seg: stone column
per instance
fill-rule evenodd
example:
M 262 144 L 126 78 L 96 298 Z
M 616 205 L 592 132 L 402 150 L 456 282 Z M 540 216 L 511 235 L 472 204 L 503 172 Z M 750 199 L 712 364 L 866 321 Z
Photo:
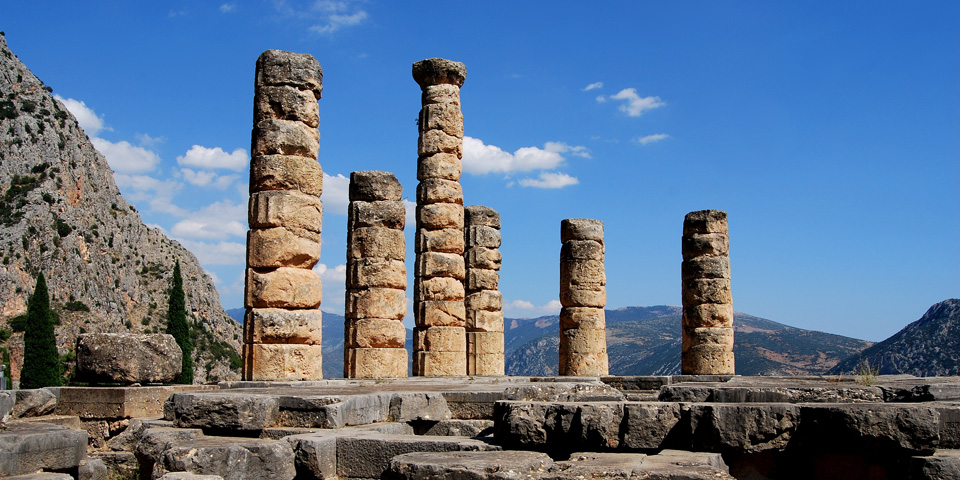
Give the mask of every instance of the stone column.
M 560 300 L 562 306 L 560 318 L 559 374 L 567 376 L 608 376 L 608 359 L 606 347 L 604 309 L 606 302 L 604 259 L 604 243 L 603 222 L 591 219 L 566 219 L 561 222 Z
M 462 188 L 459 183 L 461 169 L 463 126 L 459 92 L 467 74 L 463 63 L 434 58 L 413 63 L 413 76 L 422 89 L 422 107 L 419 118 L 417 209 L 416 214 L 417 230 L 415 244 L 416 256 L 414 298 L 415 328 L 413 374 L 420 376 L 453 376 L 466 374 L 466 349 L 464 293 L 463 281 L 465 277 L 463 225 L 464 219 Z
M 729 245 L 727 213 L 719 210 L 703 210 L 689 213 L 684 218 L 682 244 L 682 342 L 681 373 L 693 375 L 703 374 L 734 375 L 734 364 L 733 343 L 734 339 L 732 298 L 730 278 Z
M 349 378 L 394 378 L 407 376 L 406 330 L 402 323 L 408 306 L 405 291 L 407 284 L 405 261 L 406 249 L 403 231 L 405 220 L 405 208 L 402 201 L 402 186 L 392 173 L 377 171 L 351 172 L 349 191 L 346 291 L 344 377 Z
M 244 380 L 285 381 L 322 379 L 321 334 L 321 280 L 313 268 L 320 258 L 322 209 L 320 198 L 322 191 L 322 171 L 318 162 L 319 134 L 318 100 L 322 90 L 322 71 L 318 62 L 310 55 L 268 49 L 257 59 L 256 72 L 250 177 L 249 223 L 245 293 L 243 376 Z
M 466 297 L 467 375 L 500 376 L 505 375 L 504 360 L 504 323 L 502 309 L 502 295 L 498 290 L 499 270 L 501 266 L 501 255 L 499 248 L 501 244 L 500 219 L 499 213 L 489 207 L 479 206 L 466 206 L 465 211 L 465 249 L 466 276 L 465 285 Z

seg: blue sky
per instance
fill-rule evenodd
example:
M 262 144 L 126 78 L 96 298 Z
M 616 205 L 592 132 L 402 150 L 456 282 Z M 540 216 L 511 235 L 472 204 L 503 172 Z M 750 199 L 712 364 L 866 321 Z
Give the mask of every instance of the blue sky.
M 960 3 L 938 2 L 508 2 L 277 1 L 269 2 L 19 2 L 5 4 L 0 22 L 10 48 L 66 103 L 110 163 L 122 192 L 146 220 L 189 248 L 214 277 L 226 308 L 241 307 L 254 63 L 264 49 L 281 49 L 313 54 L 324 68 L 324 98 L 320 100 L 320 161 L 325 173 L 323 244 L 324 310 L 343 313 L 347 177 L 351 171 L 376 169 L 395 172 L 410 199 L 415 198 L 417 125 L 421 93 L 410 75 L 413 61 L 440 56 L 465 63 L 469 73 L 461 93 L 466 131 L 463 185 L 466 203 L 487 205 L 501 211 L 503 230 L 501 285 L 508 317 L 531 317 L 558 312 L 559 222 L 565 218 L 597 218 L 605 221 L 608 307 L 680 303 L 680 236 L 684 213 L 709 207 L 729 211 L 734 309 L 791 325 L 873 340 L 883 339 L 917 318 L 933 303 L 960 296 L 960 248 Z M 408 222 L 408 271 L 412 271 L 412 221 Z

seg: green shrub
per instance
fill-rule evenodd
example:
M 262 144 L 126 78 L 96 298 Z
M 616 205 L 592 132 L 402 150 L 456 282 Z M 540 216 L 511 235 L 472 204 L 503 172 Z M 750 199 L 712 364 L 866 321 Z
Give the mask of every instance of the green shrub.
M 69 302 L 65 304 L 65 309 L 69 311 L 74 311 L 74 312 L 78 311 L 89 312 L 90 308 L 81 301 L 75 300 Z

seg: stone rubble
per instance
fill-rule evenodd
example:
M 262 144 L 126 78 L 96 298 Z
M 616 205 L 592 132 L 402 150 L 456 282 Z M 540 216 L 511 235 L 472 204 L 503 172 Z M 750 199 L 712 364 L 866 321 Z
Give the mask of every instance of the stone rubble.
M 500 376 L 505 375 L 503 299 L 498 287 L 501 256 L 499 249 L 501 244 L 500 219 L 499 213 L 491 208 L 483 206 L 468 206 L 464 208 L 465 218 L 465 227 L 464 231 L 466 276 L 464 282 L 465 293 L 467 352 L 467 375 Z
M 591 219 L 566 219 L 561 222 L 560 283 L 560 301 L 562 306 L 560 320 L 559 374 L 565 376 L 606 376 L 609 370 L 605 332 L 606 279 L 604 265 L 604 245 L 603 222 Z
M 436 58 L 415 62 L 412 69 L 413 77 L 422 89 L 422 106 L 418 122 L 419 131 L 417 176 L 418 180 L 416 217 L 414 305 L 415 322 L 412 375 L 419 376 L 461 376 L 467 373 L 467 349 L 464 281 L 465 277 L 463 192 L 460 184 L 463 132 L 463 118 L 460 106 L 460 88 L 465 80 L 466 68 L 462 63 Z
M 320 259 L 322 211 L 322 171 L 318 162 L 319 136 L 319 116 L 318 103 L 322 90 L 322 68 L 312 56 L 268 49 L 257 59 L 254 105 L 248 234 L 243 359 L 242 373 L 245 380 L 314 380 L 322 378 L 321 332 L 322 314 L 318 309 L 322 296 L 321 278 L 312 268 Z

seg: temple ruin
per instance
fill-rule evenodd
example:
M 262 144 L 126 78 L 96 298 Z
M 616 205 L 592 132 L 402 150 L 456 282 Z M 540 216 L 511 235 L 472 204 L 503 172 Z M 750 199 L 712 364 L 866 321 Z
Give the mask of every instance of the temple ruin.
M 560 300 L 562 307 L 560 316 L 559 373 L 565 376 L 603 376 L 608 374 L 608 361 L 605 332 L 606 279 L 604 265 L 604 241 L 603 222 L 591 219 L 565 219 L 561 223 L 560 282 Z
M 500 223 L 499 213 L 491 208 L 483 206 L 467 206 L 465 210 L 465 247 L 466 277 L 465 281 L 466 299 L 467 375 L 496 376 L 505 375 L 504 342 L 504 319 L 502 310 L 503 300 L 498 288 L 499 273 L 502 257 L 499 250 L 501 244 Z

